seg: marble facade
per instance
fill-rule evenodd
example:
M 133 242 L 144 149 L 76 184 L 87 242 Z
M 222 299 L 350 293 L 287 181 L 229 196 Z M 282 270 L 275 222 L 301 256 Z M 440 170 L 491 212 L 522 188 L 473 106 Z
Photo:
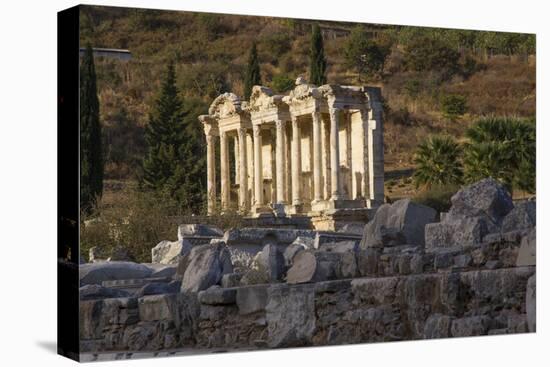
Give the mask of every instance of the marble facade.
M 249 216 L 273 215 L 278 216 L 308 215 L 313 216 L 340 209 L 377 208 L 384 200 L 384 172 L 383 127 L 381 93 L 378 87 L 329 85 L 317 86 L 309 84 L 302 78 L 298 78 L 295 89 L 285 96 L 274 94 L 271 89 L 261 86 L 254 87 L 249 101 L 242 101 L 234 93 L 225 93 L 216 98 L 210 106 L 208 115 L 202 115 L 198 118 L 203 125 L 207 144 L 208 214 L 238 211 Z M 219 148 L 219 160 L 216 152 Z

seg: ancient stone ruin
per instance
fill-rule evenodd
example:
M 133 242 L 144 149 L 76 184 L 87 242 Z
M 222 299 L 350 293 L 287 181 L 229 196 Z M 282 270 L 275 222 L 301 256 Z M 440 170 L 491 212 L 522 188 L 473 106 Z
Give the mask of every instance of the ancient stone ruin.
M 206 225 L 183 225 L 179 227 L 176 241 L 163 241 L 152 249 L 152 262 L 147 264 L 116 261 L 101 261 L 80 265 L 80 326 L 81 348 L 86 360 L 99 360 L 106 353 L 129 356 L 135 353 L 176 354 L 303 346 L 310 346 L 534 332 L 536 328 L 535 292 L 536 284 L 536 202 L 532 200 L 513 202 L 508 192 L 494 180 L 487 179 L 464 188 L 452 197 L 452 208 L 440 218 L 435 210 L 406 199 L 380 206 L 365 228 L 347 226 L 338 231 L 280 228 L 244 228 L 225 231 Z
M 249 101 L 242 101 L 235 94 L 225 93 L 214 99 L 208 115 L 199 116 L 205 132 L 207 145 L 207 187 L 208 209 L 209 214 L 239 210 L 242 214 L 255 217 L 284 216 L 289 217 L 308 216 L 316 229 L 337 229 L 345 222 L 365 222 L 370 208 L 376 208 L 384 201 L 383 128 L 380 88 L 331 85 L 315 86 L 306 83 L 303 78 L 298 78 L 296 87 L 288 96 L 276 95 L 267 87 L 255 86 Z M 219 202 L 216 187 L 217 164 L 215 151 L 218 140 L 220 155 L 219 170 L 221 186 Z M 230 172 L 230 154 L 235 168 L 233 183 Z

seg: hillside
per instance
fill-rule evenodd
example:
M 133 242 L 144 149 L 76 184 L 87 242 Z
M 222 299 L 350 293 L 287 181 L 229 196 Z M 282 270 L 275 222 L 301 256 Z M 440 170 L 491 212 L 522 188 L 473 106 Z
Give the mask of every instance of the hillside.
M 275 18 L 85 6 L 81 12 L 81 46 L 129 49 L 133 59 L 128 62 L 104 58 L 96 58 L 100 104 L 106 150 L 106 179 L 125 180 L 134 179 L 145 150 L 143 128 L 147 124 L 149 111 L 159 87 L 159 81 L 169 58 L 175 61 L 178 86 L 188 112 L 185 122 L 191 128 L 201 131 L 196 116 L 206 112 L 209 104 L 218 94 L 230 91 L 242 96 L 244 74 L 248 52 L 253 42 L 257 42 L 263 83 L 283 94 L 297 76 L 307 76 L 311 21 Z M 388 54 L 379 73 L 360 74 L 346 60 L 346 47 L 356 25 L 351 23 L 319 21 L 323 34 L 328 68 L 328 83 L 379 85 L 382 89 L 386 104 L 385 147 L 390 196 L 411 195 L 414 190 L 408 179 L 412 166 L 412 152 L 428 134 L 446 132 L 460 139 L 469 123 L 478 116 L 492 114 L 530 117 L 535 115 L 535 78 L 534 35 L 375 25 L 364 25 L 364 34 Z M 453 122 L 442 116 L 440 101 L 449 94 L 465 97 L 466 113 Z M 427 49 L 425 39 L 433 47 Z

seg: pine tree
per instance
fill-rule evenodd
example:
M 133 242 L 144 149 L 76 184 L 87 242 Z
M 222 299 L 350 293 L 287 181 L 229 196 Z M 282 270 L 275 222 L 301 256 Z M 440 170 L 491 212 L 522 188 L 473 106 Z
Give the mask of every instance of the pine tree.
M 260 70 L 257 52 L 257 48 L 254 42 L 249 54 L 247 67 L 245 79 L 244 94 L 244 99 L 247 100 L 249 99 L 254 85 L 261 85 L 261 79 Z
M 140 180 L 141 189 L 154 191 L 165 199 L 169 199 L 186 208 L 196 211 L 200 209 L 203 203 L 204 188 L 203 179 L 202 148 L 195 130 L 201 127 L 192 125 L 187 117 L 183 102 L 178 95 L 174 65 L 169 62 L 160 92 L 149 118 L 149 122 L 145 131 L 145 139 L 147 146 L 147 153 L 143 163 L 143 174 Z
M 92 47 L 88 45 L 83 57 L 80 68 L 80 203 L 82 210 L 89 212 L 95 203 L 96 199 L 102 195 L 103 187 L 103 167 L 102 140 L 101 127 L 99 117 L 99 102 L 97 94 L 96 77 Z
M 324 54 L 323 38 L 318 24 L 314 24 L 312 28 L 311 44 L 310 61 L 310 83 L 317 85 L 322 85 L 327 83 L 326 74 L 326 60 Z

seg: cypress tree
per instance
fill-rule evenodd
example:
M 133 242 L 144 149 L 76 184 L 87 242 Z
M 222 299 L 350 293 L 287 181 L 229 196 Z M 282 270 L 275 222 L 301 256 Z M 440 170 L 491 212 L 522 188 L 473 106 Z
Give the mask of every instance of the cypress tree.
M 261 84 L 261 79 L 259 63 L 258 59 L 256 43 L 253 43 L 252 47 L 249 54 L 245 80 L 244 92 L 244 96 L 245 100 L 249 99 L 252 92 L 252 86 Z
M 142 164 L 143 174 L 139 181 L 142 189 L 153 191 L 183 207 L 193 210 L 201 209 L 203 198 L 203 168 L 201 151 L 202 147 L 198 141 L 196 131 L 199 127 L 186 125 L 191 125 L 184 108 L 184 104 L 177 93 L 175 69 L 173 63 L 169 62 L 158 97 L 149 116 L 149 122 L 145 130 L 145 139 L 147 146 L 147 152 Z
M 318 24 L 314 24 L 312 28 L 311 44 L 310 59 L 310 83 L 317 85 L 322 85 L 327 83 L 326 75 L 326 60 L 324 54 L 323 38 Z
M 80 203 L 81 207 L 84 211 L 89 212 L 93 206 L 97 198 L 102 195 L 103 187 L 103 161 L 101 131 L 101 127 L 99 117 L 99 102 L 97 94 L 96 76 L 92 49 L 89 44 L 85 51 L 80 67 Z

